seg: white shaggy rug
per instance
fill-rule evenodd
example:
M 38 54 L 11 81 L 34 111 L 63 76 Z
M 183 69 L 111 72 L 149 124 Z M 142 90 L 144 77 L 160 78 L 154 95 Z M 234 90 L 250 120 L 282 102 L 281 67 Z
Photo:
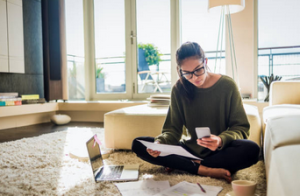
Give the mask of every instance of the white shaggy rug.
M 104 128 L 74 128 L 70 128 L 66 131 L 45 134 L 41 136 L 3 143 L 0 144 L 0 195 L 100 195 L 104 196 L 117 195 L 121 195 L 113 182 L 105 182 L 95 183 L 93 177 L 91 168 L 88 162 L 81 162 L 74 158 L 70 158 L 69 153 L 72 148 L 85 149 L 85 142 L 96 132 L 99 139 L 104 143 Z M 205 185 L 211 185 L 222 186 L 223 190 L 218 194 L 221 196 L 232 190 L 231 185 L 222 180 L 213 179 L 208 177 L 202 177 L 175 170 L 171 174 L 167 174 L 162 167 L 158 166 L 152 165 L 137 158 L 135 154 L 129 151 L 114 151 L 108 159 L 104 159 L 106 164 L 113 164 L 136 163 L 140 164 L 140 175 L 139 180 L 151 178 L 155 180 L 168 180 L 172 186 L 182 181 L 186 181 L 194 183 L 198 182 Z M 266 186 L 264 164 L 260 160 L 258 163 L 246 169 L 237 172 L 232 179 L 244 179 L 256 181 L 258 184 L 256 192 L 258 196 L 262 196 L 266 195 Z

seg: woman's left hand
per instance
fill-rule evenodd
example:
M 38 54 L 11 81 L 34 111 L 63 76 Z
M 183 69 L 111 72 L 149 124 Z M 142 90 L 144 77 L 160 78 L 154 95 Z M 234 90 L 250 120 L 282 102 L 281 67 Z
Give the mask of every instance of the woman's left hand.
M 222 146 L 222 139 L 218 136 L 211 134 L 210 137 L 206 137 L 199 139 L 197 139 L 197 144 L 201 146 L 205 147 L 213 151 L 215 151 L 217 148 Z

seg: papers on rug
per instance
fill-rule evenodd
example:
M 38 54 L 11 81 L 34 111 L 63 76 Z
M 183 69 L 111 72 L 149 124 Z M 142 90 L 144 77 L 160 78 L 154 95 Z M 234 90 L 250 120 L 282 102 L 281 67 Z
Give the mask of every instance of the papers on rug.
M 188 183 L 190 182 L 183 181 L 159 193 L 154 195 L 155 196 L 197 196 L 201 195 L 208 196 L 217 196 L 218 194 L 223 188 L 219 186 L 201 185 L 204 189 L 205 189 L 206 193 L 202 192 L 198 185 L 193 183 Z
M 165 156 L 169 155 L 174 154 L 186 157 L 191 158 L 198 160 L 202 160 L 202 159 L 193 155 L 180 146 L 172 145 L 160 144 L 156 144 L 156 143 L 139 140 L 138 141 L 140 142 L 145 146 L 150 149 L 159 151 L 162 153 L 158 156 Z
M 115 183 L 115 184 L 123 196 L 130 196 L 134 195 L 147 196 L 151 196 L 156 194 L 160 192 L 169 188 L 170 188 L 170 186 L 169 181 L 155 181 L 151 179 L 147 180 L 140 181 L 134 182 Z

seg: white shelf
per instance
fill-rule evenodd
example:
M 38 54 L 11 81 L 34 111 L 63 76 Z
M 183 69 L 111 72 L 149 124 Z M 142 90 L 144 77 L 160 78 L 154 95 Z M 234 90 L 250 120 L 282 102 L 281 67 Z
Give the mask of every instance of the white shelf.
M 39 113 L 50 112 L 57 111 L 59 110 L 58 103 L 44 103 L 42 104 L 29 104 L 17 106 L 1 106 L 0 109 L 0 118 L 3 117 L 16 116 L 21 115 L 25 115 Z

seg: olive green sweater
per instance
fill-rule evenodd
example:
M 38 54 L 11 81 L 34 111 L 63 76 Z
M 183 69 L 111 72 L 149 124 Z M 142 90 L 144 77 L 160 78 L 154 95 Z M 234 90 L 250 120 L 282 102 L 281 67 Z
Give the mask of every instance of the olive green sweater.
M 249 130 L 250 126 L 242 104 L 242 99 L 235 83 L 229 76 L 222 75 L 220 79 L 211 87 L 205 89 L 194 87 L 195 94 L 194 99 L 190 102 L 185 98 L 176 86 L 183 84 L 178 83 L 173 87 L 171 95 L 171 102 L 163 128 L 162 134 L 154 138 L 163 144 L 170 144 L 174 145 L 178 144 L 183 133 L 183 128 L 186 127 L 188 136 L 188 139 L 183 140 L 183 143 L 193 151 L 195 155 L 204 158 L 209 155 L 212 151 L 197 144 L 197 138 L 195 130 L 196 127 L 209 127 L 212 134 L 220 136 L 222 140 L 222 147 L 218 150 L 221 150 L 225 147 L 232 141 L 238 139 L 247 139 L 249 135 Z

